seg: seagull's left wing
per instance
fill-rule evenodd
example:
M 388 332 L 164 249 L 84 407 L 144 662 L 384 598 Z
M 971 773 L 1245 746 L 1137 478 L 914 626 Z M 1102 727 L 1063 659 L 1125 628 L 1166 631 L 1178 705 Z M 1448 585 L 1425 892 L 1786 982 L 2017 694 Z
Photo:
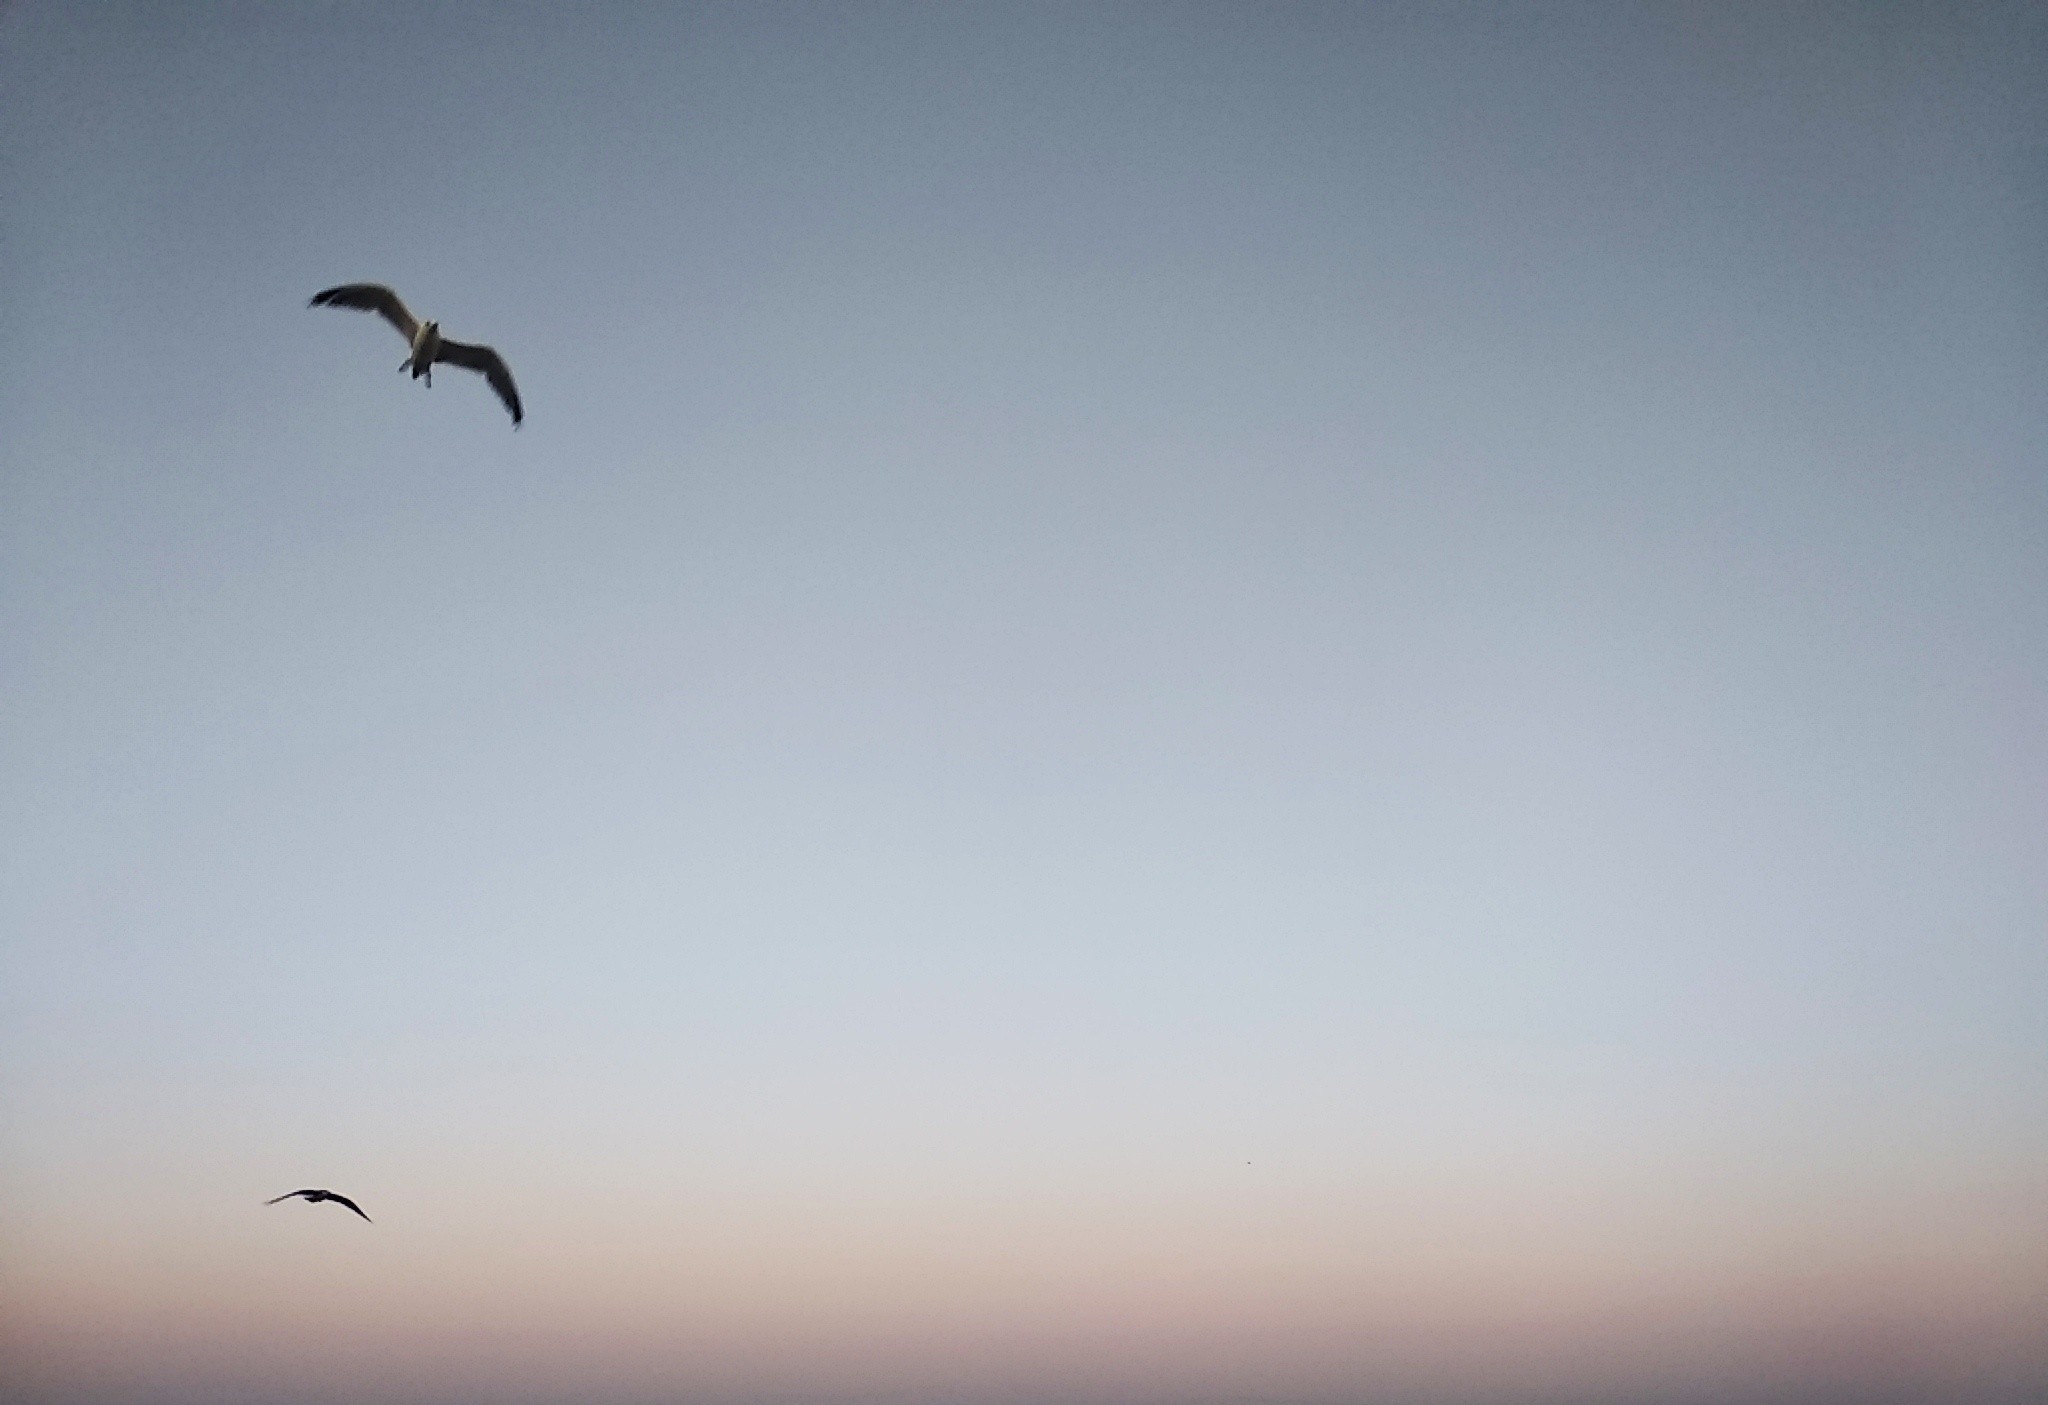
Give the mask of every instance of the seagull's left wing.
M 524 417 L 521 402 L 508 367 L 496 351 L 490 347 L 463 343 L 443 338 L 434 359 L 457 365 L 482 374 L 510 412 L 516 429 Z
M 354 1201 L 345 1196 L 330 1192 L 327 1198 L 343 1205 L 356 1213 L 368 1222 L 373 1222 Z
M 318 1192 L 306 1189 L 299 1189 L 263 1202 L 267 1205 L 273 1205 L 289 1198 L 311 1196 Z
M 410 344 L 418 334 L 419 322 L 395 291 L 388 286 L 377 284 L 348 284 L 325 289 L 314 295 L 308 306 L 334 306 L 373 312 L 381 316 L 395 328 Z

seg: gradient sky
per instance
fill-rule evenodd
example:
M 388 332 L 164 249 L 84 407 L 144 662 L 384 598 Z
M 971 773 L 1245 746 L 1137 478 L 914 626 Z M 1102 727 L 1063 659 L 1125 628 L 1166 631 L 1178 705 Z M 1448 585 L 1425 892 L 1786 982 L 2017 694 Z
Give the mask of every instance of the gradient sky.
M 173 6 L 21 2 L 0 15 L 0 847 L 0 1394 L 36 1405 L 905 1402 L 2019 1401 L 2048 1386 L 2048 30 L 2038 7 L 1968 6 Z M 508 356 L 529 410 L 518 433 L 476 377 L 405 381 L 390 329 L 306 298 L 362 278 Z M 376 1218 L 261 1200 L 301 1184 L 353 1193 Z

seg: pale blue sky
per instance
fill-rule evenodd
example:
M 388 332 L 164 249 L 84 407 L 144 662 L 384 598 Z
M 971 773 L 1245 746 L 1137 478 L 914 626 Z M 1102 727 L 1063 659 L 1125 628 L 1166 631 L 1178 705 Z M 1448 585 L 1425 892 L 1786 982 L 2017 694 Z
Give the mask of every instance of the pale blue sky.
M 1243 1267 L 1209 1232 L 1236 1213 L 1276 1295 L 1390 1272 L 1369 1207 L 1430 1187 L 1425 1239 L 1494 1244 L 1504 1223 L 1578 1226 L 1523 1267 L 1618 1303 L 1651 1278 L 1726 1305 L 1769 1301 L 1778 1258 L 1978 1285 L 1979 1318 L 1901 1297 L 1901 1320 L 1996 1347 L 1979 1375 L 1908 1363 L 1953 1398 L 2030 1385 L 2048 1346 L 2015 1328 L 2047 1290 L 2048 960 L 2047 26 L 2023 7 L 882 7 L 18 6 L 0 22 L 0 666 L 6 676 L 0 1225 L 45 1400 L 111 1403 L 309 1388 L 304 1361 L 198 1366 L 232 1312 L 165 1327 L 152 1302 L 229 1301 L 276 1219 L 240 1226 L 253 1199 L 305 1183 L 358 1193 L 391 1243 L 414 1222 L 533 1225 L 557 1283 L 610 1262 L 538 1206 L 747 1206 L 827 1240 L 900 1200 L 905 1218 L 843 1252 L 908 1293 L 1016 1308 L 889 1255 L 920 1207 L 951 1206 L 935 1252 L 967 1277 L 1107 1215 L 1201 1283 Z M 1044 1293 L 1109 1292 L 1161 1374 L 1017 1362 L 932 1376 L 918 1347 L 814 1336 L 831 1275 L 797 1253 L 746 1329 L 816 1346 L 816 1379 L 731 1367 L 728 1393 L 1262 1397 L 1486 1388 L 1486 1379 L 1232 1331 L 1238 1301 L 1215 1289 L 1212 1376 L 1176 1378 L 1160 1322 L 1194 1322 L 1081 1248 L 1032 1279 Z M 393 373 L 404 347 L 374 318 L 304 308 L 319 287 L 374 279 L 511 361 L 529 413 L 517 434 L 479 380 L 447 367 L 430 392 Z M 1779 1368 L 1761 1345 L 1685 1374 L 1665 1337 L 1625 1381 L 1561 1353 L 1558 1382 L 1814 1381 L 1856 1371 L 1795 1335 Z M 717 1391 L 650 1345 L 645 1389 Z M 1463 1278 L 1439 1330 L 1493 1330 Z M 448 1346 L 447 1399 L 489 1377 Z M 733 1262 L 773 1258 L 731 1210 Z M 503 1281 L 449 1249 L 448 1283 Z M 660 1221 L 687 1266 L 697 1221 Z M 319 1292 L 266 1258 L 281 1295 Z

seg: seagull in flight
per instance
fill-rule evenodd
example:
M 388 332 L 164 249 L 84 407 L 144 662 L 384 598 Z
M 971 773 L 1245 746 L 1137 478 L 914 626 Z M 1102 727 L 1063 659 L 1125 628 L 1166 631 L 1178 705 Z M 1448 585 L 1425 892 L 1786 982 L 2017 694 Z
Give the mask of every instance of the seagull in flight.
M 509 411 L 516 429 L 524 418 L 521 402 L 511 374 L 502 357 L 491 347 L 444 339 L 437 321 L 420 322 L 391 287 L 378 284 L 361 283 L 335 286 L 315 294 L 308 306 L 332 306 L 378 313 L 408 340 L 410 354 L 398 369 L 411 371 L 414 380 L 424 376 L 430 388 L 432 365 L 438 361 L 454 364 L 482 374 Z
M 303 1198 L 308 1204 L 316 1204 L 326 1201 L 337 1203 L 356 1213 L 368 1222 L 372 1222 L 356 1203 L 346 1196 L 324 1189 L 297 1189 L 263 1203 L 273 1205 L 287 1199 L 295 1197 Z

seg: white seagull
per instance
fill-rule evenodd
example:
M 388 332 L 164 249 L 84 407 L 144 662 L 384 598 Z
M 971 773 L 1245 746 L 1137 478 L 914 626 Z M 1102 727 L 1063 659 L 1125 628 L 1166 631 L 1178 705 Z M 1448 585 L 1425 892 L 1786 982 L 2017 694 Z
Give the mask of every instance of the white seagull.
M 451 363 L 483 374 L 510 413 L 516 429 L 524 418 L 521 403 L 511 373 L 500 355 L 491 347 L 448 340 L 442 336 L 438 322 L 422 322 L 409 310 L 395 291 L 389 286 L 365 283 L 341 285 L 321 291 L 312 298 L 309 306 L 332 306 L 374 312 L 382 316 L 408 340 L 410 353 L 398 370 L 411 370 L 414 380 L 424 376 L 431 387 L 431 367 L 436 361 Z
M 273 1205 L 287 1199 L 297 1197 L 302 1198 L 309 1204 L 317 1204 L 327 1200 L 344 1206 L 371 1223 L 369 1216 L 351 1199 L 343 1195 L 323 1189 L 299 1189 L 264 1202 L 267 1205 Z

